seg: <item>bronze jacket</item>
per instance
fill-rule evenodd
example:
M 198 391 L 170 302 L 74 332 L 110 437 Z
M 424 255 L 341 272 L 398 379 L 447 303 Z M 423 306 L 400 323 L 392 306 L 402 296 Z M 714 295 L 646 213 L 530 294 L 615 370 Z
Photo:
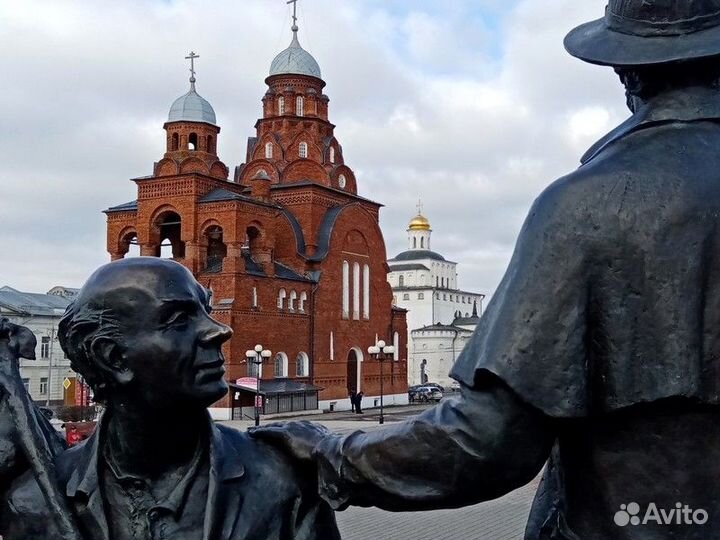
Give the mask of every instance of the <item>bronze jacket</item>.
M 202 540 L 340 540 L 332 509 L 318 497 L 315 479 L 297 468 L 276 449 L 250 438 L 247 434 L 224 426 L 212 424 L 209 450 L 210 476 Z M 98 476 L 98 456 L 102 449 L 102 423 L 87 441 L 60 454 L 56 459 L 59 483 L 70 503 L 83 536 L 89 540 L 110 540 L 111 534 L 107 521 L 103 495 Z M 32 475 L 28 472 L 13 483 L 8 495 L 0 522 L 0 533 L 4 540 L 52 540 L 59 537 L 47 527 L 50 522 L 40 493 Z

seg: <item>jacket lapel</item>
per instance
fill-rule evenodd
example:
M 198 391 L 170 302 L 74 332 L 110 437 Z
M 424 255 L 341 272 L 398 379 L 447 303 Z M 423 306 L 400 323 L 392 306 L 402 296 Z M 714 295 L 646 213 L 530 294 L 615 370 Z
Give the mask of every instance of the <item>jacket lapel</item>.
M 98 425 L 97 429 L 79 450 L 66 487 L 66 494 L 71 503 L 86 536 L 95 540 L 109 540 L 109 531 L 98 481 L 98 466 L 99 434 L 102 425 Z
M 212 423 L 211 434 L 209 485 L 203 536 L 203 540 L 226 540 L 231 538 L 237 522 L 242 502 L 241 490 L 235 485 L 244 474 L 244 467 L 241 461 L 242 457 L 238 449 L 224 437 L 220 429 Z

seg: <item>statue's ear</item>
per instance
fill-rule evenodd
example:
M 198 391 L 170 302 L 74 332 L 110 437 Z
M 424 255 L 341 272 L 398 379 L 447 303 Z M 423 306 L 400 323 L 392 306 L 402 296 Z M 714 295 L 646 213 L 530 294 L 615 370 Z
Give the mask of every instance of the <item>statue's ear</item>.
M 90 346 L 94 362 L 97 368 L 111 378 L 121 385 L 129 383 L 133 378 L 133 372 L 128 367 L 123 358 L 120 345 L 112 338 L 101 336 L 93 339 Z

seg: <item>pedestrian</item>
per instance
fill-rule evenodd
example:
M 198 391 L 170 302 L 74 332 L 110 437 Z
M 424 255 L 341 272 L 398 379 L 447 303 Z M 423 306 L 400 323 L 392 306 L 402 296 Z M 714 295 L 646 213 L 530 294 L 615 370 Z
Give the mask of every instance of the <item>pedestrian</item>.
M 362 414 L 362 408 L 361 404 L 364 393 L 361 391 L 356 394 L 355 405 L 356 413 L 358 414 Z
M 355 413 L 356 411 L 356 407 L 357 393 L 353 390 L 354 391 L 350 392 L 349 397 L 351 405 L 351 412 Z

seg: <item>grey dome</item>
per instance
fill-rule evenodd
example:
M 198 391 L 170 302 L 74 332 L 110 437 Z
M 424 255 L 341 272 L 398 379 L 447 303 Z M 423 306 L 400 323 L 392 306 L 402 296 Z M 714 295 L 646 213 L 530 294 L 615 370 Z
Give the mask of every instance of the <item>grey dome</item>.
M 443 256 L 435 252 L 428 250 L 409 250 L 399 254 L 391 260 L 394 261 L 405 261 L 427 259 L 442 261 L 446 260 Z
M 212 107 L 208 101 L 203 98 L 196 92 L 194 83 L 191 83 L 191 87 L 190 91 L 176 100 L 171 106 L 168 117 L 168 122 L 186 121 L 207 123 L 216 125 L 216 116 Z
M 311 55 L 300 46 L 297 36 L 297 32 L 294 32 L 292 41 L 289 47 L 277 55 L 272 62 L 270 69 L 270 76 L 282 74 L 298 74 L 312 76 L 317 78 L 321 78 L 321 71 L 318 63 Z

